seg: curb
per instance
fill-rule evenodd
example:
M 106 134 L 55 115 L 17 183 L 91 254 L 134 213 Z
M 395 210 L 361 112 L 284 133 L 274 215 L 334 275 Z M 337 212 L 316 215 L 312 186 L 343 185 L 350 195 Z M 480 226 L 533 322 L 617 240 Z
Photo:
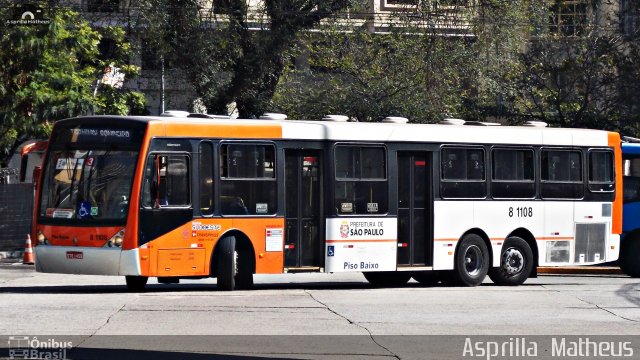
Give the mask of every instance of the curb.
M 537 270 L 538 274 L 575 274 L 598 275 L 625 275 L 623 271 L 619 267 L 607 266 L 574 266 L 570 267 L 538 267 Z

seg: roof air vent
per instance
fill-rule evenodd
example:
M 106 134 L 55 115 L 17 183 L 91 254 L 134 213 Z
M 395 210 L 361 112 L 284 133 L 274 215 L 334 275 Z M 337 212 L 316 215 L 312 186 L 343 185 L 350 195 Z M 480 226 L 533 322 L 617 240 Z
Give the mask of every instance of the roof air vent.
M 549 125 L 545 122 L 541 121 L 526 121 L 523 126 L 536 127 L 546 127 Z
M 349 120 L 349 117 L 345 115 L 324 115 L 326 116 L 322 118 L 322 121 L 328 121 L 341 122 L 345 122 Z
M 465 125 L 476 126 L 498 126 L 502 125 L 500 123 L 490 122 L 472 121 L 467 121 L 463 124 Z
M 192 113 L 187 116 L 190 118 L 199 118 L 218 119 L 230 119 L 231 117 L 227 115 L 218 115 L 208 114 L 196 113 Z
M 263 115 L 259 117 L 259 119 L 268 120 L 285 120 L 287 119 L 287 115 L 286 114 L 278 113 L 264 113 Z
M 165 117 L 185 117 L 189 116 L 189 112 L 188 111 L 174 110 L 166 110 L 168 111 L 164 111 L 160 116 Z
M 465 124 L 465 120 L 461 119 L 453 118 L 444 118 L 440 123 L 440 124 L 449 125 L 463 125 Z
M 391 117 L 387 117 L 382 120 L 383 123 L 390 123 L 401 124 L 405 124 L 409 122 L 409 119 L 404 117 L 400 117 L 390 116 Z

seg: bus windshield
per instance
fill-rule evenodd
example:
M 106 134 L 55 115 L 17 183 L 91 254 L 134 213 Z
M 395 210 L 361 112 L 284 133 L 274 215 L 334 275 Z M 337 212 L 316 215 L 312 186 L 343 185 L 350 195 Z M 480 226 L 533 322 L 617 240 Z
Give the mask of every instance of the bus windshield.
M 122 220 L 126 218 L 134 173 L 138 155 L 138 151 L 108 150 L 95 150 L 87 148 L 72 150 L 51 150 L 45 166 L 39 212 L 40 217 L 48 218 L 71 219 L 78 221 L 105 220 Z

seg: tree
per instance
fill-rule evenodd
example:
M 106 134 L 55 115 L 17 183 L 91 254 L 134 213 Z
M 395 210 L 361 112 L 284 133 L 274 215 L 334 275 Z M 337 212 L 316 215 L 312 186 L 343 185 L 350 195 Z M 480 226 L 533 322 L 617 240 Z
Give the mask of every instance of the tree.
M 118 55 L 114 58 L 100 57 L 101 33 L 95 30 L 75 12 L 67 8 L 52 5 L 43 15 L 51 21 L 47 25 L 13 25 L 3 20 L 0 27 L 0 163 L 4 163 L 20 143 L 30 138 L 48 136 L 54 120 L 85 114 L 114 112 L 122 115 L 128 112 L 130 106 L 140 107 L 141 96 L 126 91 L 118 94 L 109 94 L 103 86 L 98 90 L 98 96 L 94 97 L 95 84 L 105 65 L 116 63 L 129 75 L 137 73 L 135 68 L 120 65 L 127 46 L 117 29 L 103 29 L 104 33 L 113 36 Z M 13 19 L 19 11 L 7 6 L 0 8 L 1 19 Z M 127 105 L 122 107 L 122 100 Z
M 294 45 L 301 31 L 317 26 L 322 20 L 349 6 L 350 0 L 265 0 L 263 9 L 250 9 L 246 1 L 230 1 L 220 9 L 214 9 L 218 14 L 212 19 L 214 24 L 208 31 L 191 31 L 192 37 L 182 44 L 189 44 L 187 48 L 183 47 L 182 52 L 189 59 L 187 70 L 198 94 L 201 96 L 210 112 L 226 113 L 228 104 L 235 102 L 241 117 L 256 117 L 271 109 L 271 100 L 288 61 L 288 54 Z M 208 25 L 200 23 L 201 28 Z
M 474 5 L 459 5 L 440 9 L 437 1 L 422 1 L 416 11 L 391 13 L 387 22 L 377 26 L 383 27 L 384 33 L 373 33 L 368 26 L 346 29 L 338 22 L 334 32 L 306 35 L 300 45 L 300 54 L 309 53 L 309 69 L 290 67 L 280 84 L 275 99 L 276 105 L 294 117 L 317 118 L 328 112 L 339 112 L 361 121 L 378 121 L 387 116 L 405 116 L 416 122 L 432 122 L 447 117 L 461 117 L 467 120 L 484 120 L 490 117 L 506 117 L 510 110 L 508 103 L 515 94 L 514 78 L 520 69 L 519 54 L 527 39 L 527 33 L 522 24 L 527 18 L 526 1 L 483 0 Z
M 640 90 L 640 69 L 637 64 L 637 60 L 640 56 L 640 45 L 638 33 L 624 33 L 617 14 L 606 14 L 596 22 L 594 17 L 583 23 L 565 25 L 561 24 L 547 24 L 532 40 L 527 52 L 523 54 L 522 60 L 524 67 L 520 81 L 520 96 L 516 104 L 517 109 L 523 117 L 544 121 L 556 126 L 596 128 L 622 131 L 630 135 L 637 135 L 640 129 L 638 123 L 640 116 L 635 108 Z M 594 2 L 589 5 L 592 13 L 597 14 L 602 2 Z

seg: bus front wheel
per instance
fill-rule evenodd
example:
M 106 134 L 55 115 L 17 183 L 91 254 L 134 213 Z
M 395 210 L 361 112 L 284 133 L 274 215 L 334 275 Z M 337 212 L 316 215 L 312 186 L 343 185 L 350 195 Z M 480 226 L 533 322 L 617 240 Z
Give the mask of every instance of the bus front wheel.
M 243 251 L 237 247 L 237 239 L 233 236 L 228 236 L 220 240 L 219 249 L 218 247 L 219 257 L 217 263 L 217 285 L 220 290 L 229 291 L 236 289 L 247 289 L 253 286 L 253 276 L 250 264 L 250 253 L 247 251 Z
M 219 257 L 217 263 L 218 267 L 217 272 L 217 286 L 219 290 L 232 291 L 235 287 L 235 278 L 237 274 L 237 253 L 235 250 L 235 245 L 236 241 L 235 237 L 231 236 L 230 237 L 226 237 L 220 240 L 219 249 Z
M 502 247 L 501 252 L 500 266 L 496 268 L 491 268 L 488 273 L 491 280 L 498 285 L 511 285 L 509 286 L 520 285 L 526 281 L 533 268 L 533 254 L 531 249 L 526 241 L 519 237 L 508 237 L 505 241 Z
M 466 286 L 476 286 L 481 284 L 486 276 L 489 268 L 489 255 L 487 247 L 484 241 L 479 235 L 473 234 L 468 234 L 463 237 L 456 253 L 455 262 L 455 274 L 459 283 Z
M 144 291 L 148 280 L 148 277 L 140 276 L 125 276 L 126 283 L 128 291 L 133 292 L 140 292 Z
M 364 272 L 363 274 L 366 279 L 371 285 L 379 287 L 395 287 L 404 285 L 410 280 L 411 276 L 410 272 L 383 271 L 384 272 Z

